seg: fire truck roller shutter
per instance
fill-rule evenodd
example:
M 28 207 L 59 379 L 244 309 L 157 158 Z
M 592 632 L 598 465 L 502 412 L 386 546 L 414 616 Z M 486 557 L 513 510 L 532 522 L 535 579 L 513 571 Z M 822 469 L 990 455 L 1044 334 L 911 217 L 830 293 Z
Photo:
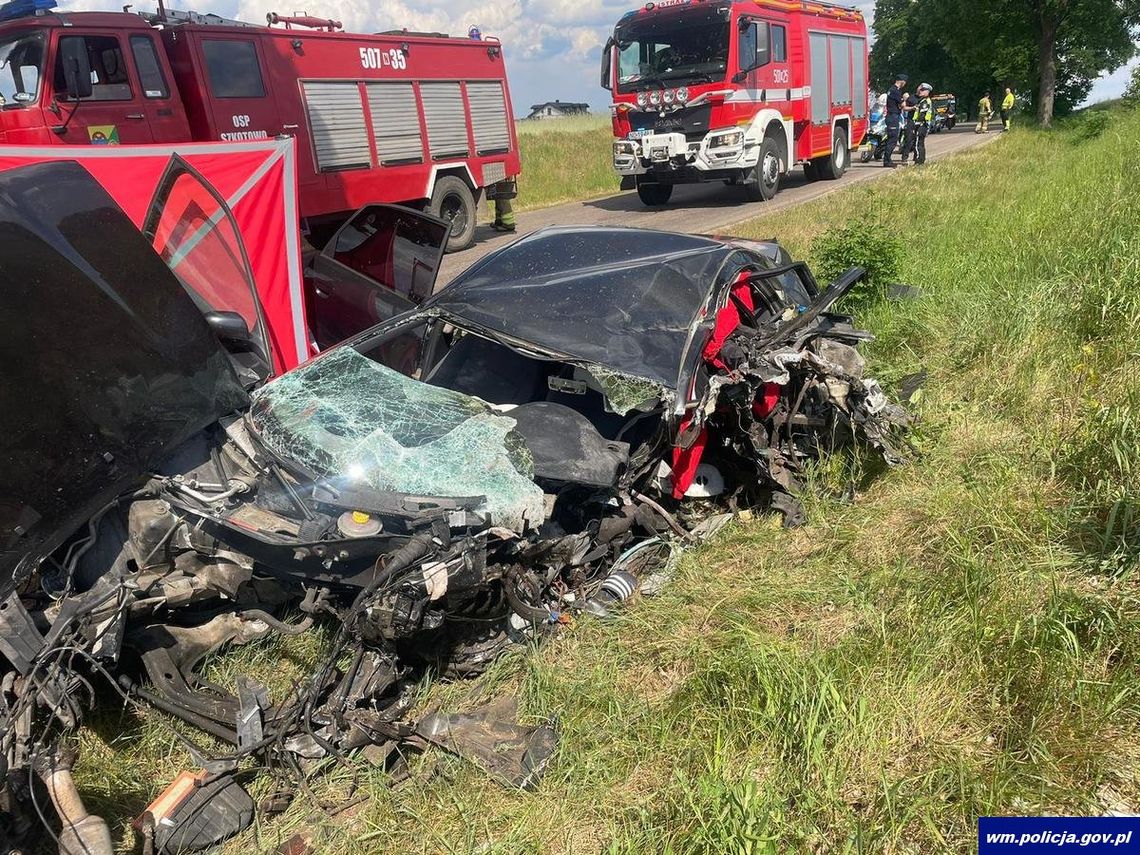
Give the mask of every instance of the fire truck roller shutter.
M 828 43 L 826 34 L 811 32 L 809 36 L 809 47 L 811 70 L 810 76 L 811 98 L 811 121 L 813 125 L 830 123 L 830 100 L 828 70 Z
M 501 81 L 467 82 L 467 92 L 475 141 L 476 152 L 479 156 L 509 152 L 510 147 L 510 134 L 503 85 Z
M 866 50 L 864 38 L 850 38 L 852 53 L 853 83 L 853 112 L 855 119 L 861 120 L 867 117 L 868 81 L 866 71 Z M 860 144 L 863 140 L 852 140 L 853 144 Z
M 300 81 L 309 122 L 317 169 L 322 172 L 371 166 L 371 154 L 362 101 L 357 83 L 352 81 Z
M 412 82 L 367 82 L 366 88 L 373 127 L 374 142 L 382 166 L 418 163 L 423 162 L 423 143 L 415 94 Z
M 468 140 L 466 112 L 459 82 L 432 82 L 420 83 L 420 91 L 428 132 L 430 153 L 433 160 L 467 157 L 470 153 Z

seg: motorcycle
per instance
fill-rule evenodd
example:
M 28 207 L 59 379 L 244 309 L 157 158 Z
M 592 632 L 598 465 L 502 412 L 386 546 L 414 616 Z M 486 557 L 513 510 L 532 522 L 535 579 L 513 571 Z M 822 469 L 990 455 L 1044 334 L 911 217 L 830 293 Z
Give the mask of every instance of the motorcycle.
M 867 163 L 873 160 L 881 160 L 884 156 L 887 137 L 886 121 L 885 116 L 881 115 L 877 117 L 872 116 L 872 122 L 860 150 L 860 159 L 862 163 Z

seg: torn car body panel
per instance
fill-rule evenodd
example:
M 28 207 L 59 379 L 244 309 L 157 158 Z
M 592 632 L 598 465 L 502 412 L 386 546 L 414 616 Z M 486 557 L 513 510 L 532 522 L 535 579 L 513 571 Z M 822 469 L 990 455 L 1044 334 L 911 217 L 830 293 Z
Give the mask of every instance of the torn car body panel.
M 553 750 L 553 731 L 442 713 L 411 722 L 412 687 L 426 673 L 476 675 L 507 645 L 552 631 L 575 610 L 605 616 L 672 563 L 679 544 L 690 545 L 739 506 L 771 507 L 792 518 L 803 466 L 849 439 L 867 440 L 892 462 L 905 416 L 864 373 L 855 345 L 869 337 L 831 309 L 858 271 L 820 292 L 806 267 L 793 264 L 778 245 L 617 229 L 557 229 L 540 232 L 494 254 L 435 296 L 247 394 L 233 367 L 244 365 L 232 346 L 140 236 L 118 243 L 119 265 L 136 273 L 134 290 L 103 271 L 102 254 L 124 223 L 80 169 L 64 165 L 58 178 L 72 182 L 65 198 L 50 198 L 56 221 L 0 210 L 0 233 L 48 246 L 79 199 L 88 198 L 104 239 L 98 247 L 75 231 L 54 255 L 0 261 L 0 278 L 52 283 L 60 306 L 115 306 L 96 336 L 78 336 L 67 354 L 36 336 L 60 330 L 62 314 L 15 287 L 24 326 L 10 341 L 45 358 L 71 397 L 54 404 L 70 421 L 34 423 L 4 455 L 25 455 L 0 484 L 7 566 L 14 568 L 5 602 L 0 746 L 11 770 L 68 743 L 101 679 L 130 703 L 145 703 L 209 733 L 231 748 L 212 752 L 190 744 L 191 755 L 209 774 L 177 803 L 201 805 L 208 781 L 234 805 L 248 802 L 226 779 L 250 756 L 303 777 L 309 763 L 371 746 L 431 742 L 476 760 L 513 785 L 533 786 Z M 201 675 L 204 658 L 226 647 L 307 632 L 325 623 L 329 640 L 313 670 L 276 698 L 251 673 L 220 687 Z M 77 483 L 47 501 L 66 456 L 39 453 L 41 440 L 81 452 Z M 162 839 L 213 840 L 246 822 L 210 821 Z M 27 813 L 23 790 L 10 786 L 4 810 Z M 14 171 L 0 177 L 12 194 L 34 188 Z M 129 429 L 135 448 L 102 447 Z M 75 388 L 87 369 L 100 396 Z M 122 474 L 109 478 L 100 467 L 120 462 Z M 22 379 L 43 382 L 30 366 Z M 172 800 L 161 815 L 180 816 Z

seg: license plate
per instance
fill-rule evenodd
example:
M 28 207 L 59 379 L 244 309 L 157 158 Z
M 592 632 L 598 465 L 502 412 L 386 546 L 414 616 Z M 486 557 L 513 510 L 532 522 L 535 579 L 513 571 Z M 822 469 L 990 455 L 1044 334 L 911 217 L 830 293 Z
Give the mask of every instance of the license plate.
M 638 140 L 653 134 L 652 130 L 648 129 L 636 129 L 629 132 L 628 139 L 633 140 Z

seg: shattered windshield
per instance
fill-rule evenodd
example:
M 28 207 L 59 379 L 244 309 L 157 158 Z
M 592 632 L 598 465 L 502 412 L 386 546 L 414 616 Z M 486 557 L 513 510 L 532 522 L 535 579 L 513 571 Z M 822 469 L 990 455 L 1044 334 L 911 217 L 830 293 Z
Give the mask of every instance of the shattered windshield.
M 515 420 L 494 413 L 484 404 L 463 394 L 421 383 L 345 347 L 337 348 L 265 386 L 254 394 L 250 417 L 254 428 L 270 451 L 336 483 L 431 497 L 484 497 L 488 522 L 518 531 L 541 522 L 544 511 L 542 490 L 533 482 L 533 462 L 523 440 L 514 430 Z
M 716 82 L 724 79 L 727 67 L 729 40 L 729 19 L 718 9 L 703 8 L 698 11 L 647 17 L 635 20 L 619 28 L 617 34 L 618 60 L 618 92 L 627 93 L 667 85 L 674 86 Z
M 35 101 L 40 83 L 44 51 L 44 39 L 42 31 L 31 31 L 0 37 L 0 105 L 5 107 L 20 106 Z

